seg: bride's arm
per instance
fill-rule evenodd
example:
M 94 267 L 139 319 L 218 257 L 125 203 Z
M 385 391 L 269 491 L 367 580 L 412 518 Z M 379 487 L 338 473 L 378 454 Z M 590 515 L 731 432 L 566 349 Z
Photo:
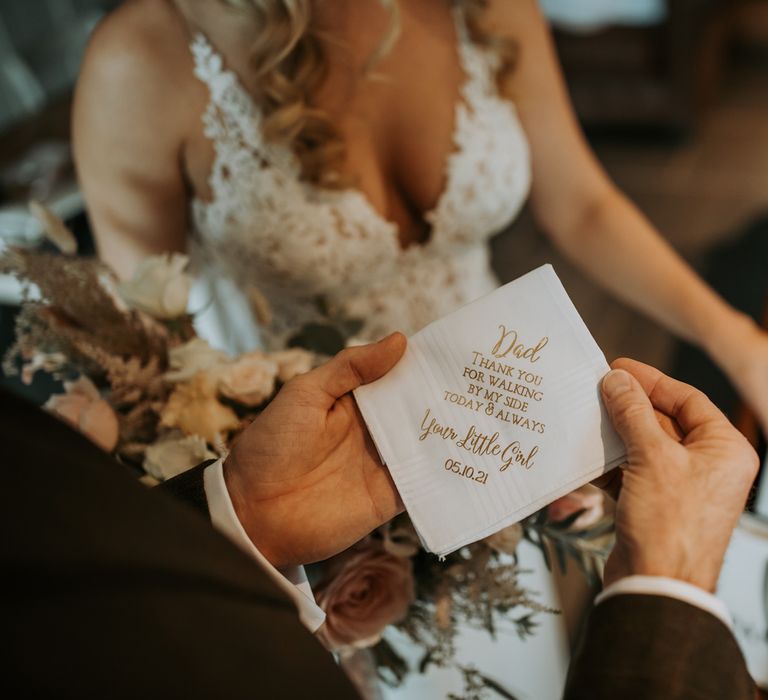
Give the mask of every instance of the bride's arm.
M 532 203 L 537 220 L 564 254 L 611 293 L 664 325 L 679 336 L 699 345 L 717 361 L 761 412 L 764 424 L 768 424 L 768 338 L 751 320 L 734 310 L 699 278 L 628 199 L 612 183 L 596 159 L 580 130 L 559 68 L 551 36 L 535 0 L 492 0 L 486 19 L 492 31 L 513 37 L 519 46 L 519 61 L 508 86 L 531 144 L 533 163 Z
M 183 126 L 189 119 L 181 110 L 190 111 L 188 102 L 178 97 L 180 76 L 173 71 L 180 60 L 163 26 L 152 26 L 129 5 L 107 18 L 97 30 L 88 49 L 77 86 L 73 117 L 73 138 L 78 175 L 101 257 L 122 276 L 129 276 L 139 261 L 148 255 L 183 249 L 187 227 L 187 190 L 182 166 Z

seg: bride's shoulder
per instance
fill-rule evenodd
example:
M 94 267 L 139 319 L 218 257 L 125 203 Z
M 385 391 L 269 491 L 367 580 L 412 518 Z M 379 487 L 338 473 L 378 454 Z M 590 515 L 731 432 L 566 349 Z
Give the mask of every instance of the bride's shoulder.
M 481 24 L 491 32 L 504 35 L 511 35 L 518 39 L 524 39 L 528 31 L 535 27 L 540 27 L 544 20 L 538 0 L 518 0 L 514 3 L 507 0 L 486 0 L 483 13 L 480 19 Z
M 168 90 L 169 86 L 183 84 L 185 76 L 189 71 L 190 60 L 189 51 L 190 31 L 183 17 L 172 0 L 126 0 L 97 26 L 92 36 L 84 58 L 80 79 L 80 90 L 92 86 L 96 89 L 123 92 L 126 97 L 133 96 L 138 98 L 154 88 Z
M 100 129 L 109 134 L 121 133 L 121 138 L 130 141 L 129 137 L 154 135 L 168 143 L 182 143 L 199 123 L 198 107 L 202 111 L 205 97 L 194 77 L 194 62 L 189 48 L 192 32 L 172 0 L 126 0 L 100 23 L 93 34 L 83 60 L 75 94 L 74 111 L 74 127 L 82 142 Z

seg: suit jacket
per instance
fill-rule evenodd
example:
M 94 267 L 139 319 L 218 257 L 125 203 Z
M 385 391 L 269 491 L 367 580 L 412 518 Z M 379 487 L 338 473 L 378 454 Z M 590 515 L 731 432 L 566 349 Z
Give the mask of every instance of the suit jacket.
M 251 559 L 215 531 L 205 517 L 168 494 L 141 486 L 136 476 L 63 424 L 31 406 L 0 392 L 0 451 L 2 462 L 0 518 L 1 548 L 0 644 L 5 647 L 1 653 L 0 698 L 28 697 L 116 699 L 295 699 L 312 697 L 352 700 L 357 694 L 325 649 L 300 624 L 293 606 Z
M 167 483 L 164 489 L 147 490 L 127 470 L 70 429 L 26 403 L 0 392 L 0 443 L 2 447 L 1 574 L 5 592 L 0 603 L 4 651 L 0 687 L 1 697 L 110 698 L 238 698 L 347 700 L 358 696 L 328 654 L 302 626 L 291 604 L 253 561 L 209 527 L 201 467 Z M 713 616 L 675 600 L 648 596 L 622 596 L 604 602 L 594 610 L 584 642 L 573 663 L 566 695 L 571 700 L 692 698 L 753 700 L 753 687 L 731 633 Z

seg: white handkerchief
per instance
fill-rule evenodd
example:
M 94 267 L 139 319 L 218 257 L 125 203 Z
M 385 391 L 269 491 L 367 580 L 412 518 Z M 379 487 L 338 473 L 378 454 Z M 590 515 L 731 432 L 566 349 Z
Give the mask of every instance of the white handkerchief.
M 383 378 L 355 391 L 356 400 L 384 463 L 388 467 L 425 548 L 439 555 L 446 555 L 518 521 L 623 462 L 626 452 L 604 409 L 599 392 L 600 380 L 610 368 L 550 265 L 546 265 L 431 324 L 411 338 L 402 361 Z

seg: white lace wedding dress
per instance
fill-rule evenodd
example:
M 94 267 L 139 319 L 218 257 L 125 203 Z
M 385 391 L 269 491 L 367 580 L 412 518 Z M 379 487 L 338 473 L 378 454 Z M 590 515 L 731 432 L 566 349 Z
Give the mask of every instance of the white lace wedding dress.
M 211 201 L 194 200 L 190 251 L 193 265 L 205 282 L 197 304 L 207 308 L 200 321 L 200 331 L 214 343 L 233 352 L 247 351 L 260 342 L 269 349 L 280 348 L 308 322 L 323 322 L 327 317 L 362 321 L 359 339 L 375 340 L 397 329 L 410 335 L 433 320 L 492 290 L 497 284 L 489 265 L 488 239 L 514 219 L 528 195 L 531 173 L 528 146 L 513 104 L 498 95 L 495 82 L 496 56 L 470 42 L 461 15 L 457 13 L 458 52 L 465 77 L 455 115 L 454 150 L 445 163 L 445 188 L 435 208 L 424 216 L 432 231 L 426 244 L 400 248 L 396 225 L 383 218 L 360 190 L 328 191 L 300 181 L 298 161 L 288 148 L 266 143 L 261 132 L 261 116 L 238 79 L 203 35 L 198 34 L 191 45 L 197 77 L 210 88 L 210 101 L 204 116 L 205 132 L 215 146 L 215 160 L 210 177 Z M 268 303 L 267 323 L 258 328 L 250 300 L 254 298 Z

